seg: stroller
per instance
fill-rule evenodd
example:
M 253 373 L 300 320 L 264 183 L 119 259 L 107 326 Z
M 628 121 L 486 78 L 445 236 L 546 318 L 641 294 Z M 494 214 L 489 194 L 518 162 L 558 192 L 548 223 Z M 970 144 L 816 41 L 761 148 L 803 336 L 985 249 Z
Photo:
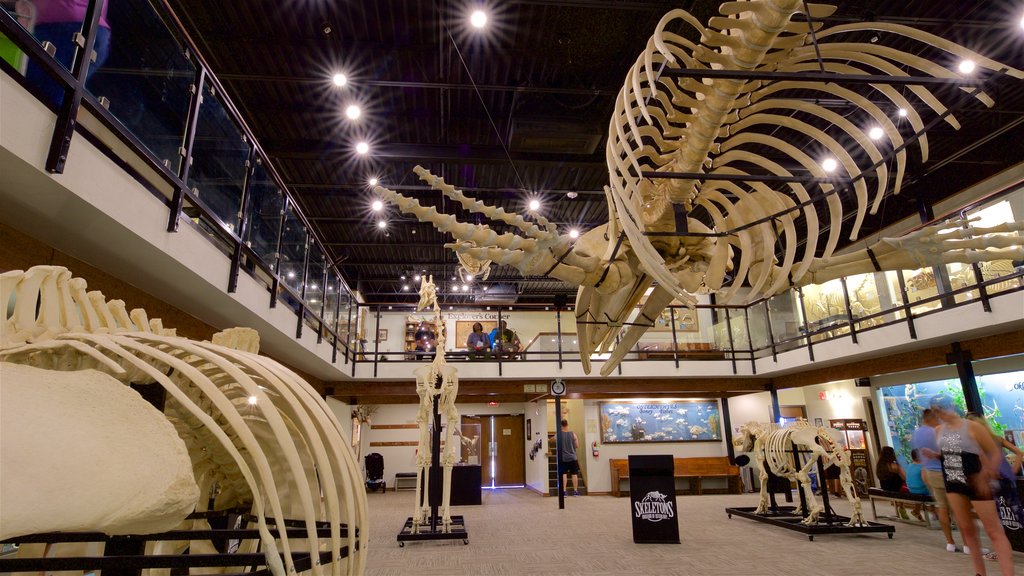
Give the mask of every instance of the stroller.
M 378 453 L 371 453 L 366 455 L 365 459 L 366 481 L 366 487 L 368 491 L 374 491 L 379 488 L 382 492 L 386 492 L 386 483 L 384 479 L 384 463 L 383 456 Z

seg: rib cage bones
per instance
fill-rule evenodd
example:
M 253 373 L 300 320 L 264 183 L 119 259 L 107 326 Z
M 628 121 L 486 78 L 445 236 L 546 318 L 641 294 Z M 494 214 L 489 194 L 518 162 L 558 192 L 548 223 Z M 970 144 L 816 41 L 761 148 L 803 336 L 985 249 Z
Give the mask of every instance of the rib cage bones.
M 589 373 L 591 353 L 606 351 L 619 335 L 620 341 L 600 371 L 607 376 L 672 300 L 693 306 L 696 293 L 716 292 L 716 303 L 750 302 L 797 286 L 836 277 L 829 268 L 841 264 L 845 275 L 876 271 L 865 251 L 834 258 L 844 220 L 844 201 L 836 184 L 787 183 L 776 188 L 754 181 L 649 179 L 642 172 L 681 172 L 743 176 L 753 171 L 792 178 L 793 171 L 760 151 L 768 148 L 816 179 L 829 177 L 814 154 L 828 152 L 852 182 L 850 240 L 856 239 L 865 216 L 878 210 L 885 195 L 900 193 L 908 164 L 904 133 L 889 117 L 903 108 L 910 131 L 924 130 L 923 107 L 940 116 L 949 110 L 923 85 L 908 86 L 912 99 L 890 85 L 872 84 L 862 91 L 822 82 L 660 78 L 660 67 L 768 72 L 824 71 L 838 74 L 907 76 L 904 66 L 916 74 L 950 78 L 956 75 L 933 61 L 878 44 L 845 41 L 850 33 L 869 31 L 903 37 L 934 51 L 973 60 L 979 68 L 1020 80 L 1024 74 L 936 36 L 901 25 L 867 22 L 824 28 L 820 21 L 813 22 L 821 56 L 819 63 L 806 21 L 791 20 L 804 7 L 801 0 L 755 0 L 721 3 L 720 14 L 704 26 L 685 10 L 672 10 L 663 19 L 630 70 L 616 100 L 605 149 L 611 185 L 605 189 L 610 221 L 573 240 L 540 217 L 534 224 L 472 199 L 418 166 L 415 171 L 419 177 L 472 213 L 479 213 L 520 232 L 499 234 L 487 226 L 466 224 L 383 187 L 374 190 L 401 210 L 455 237 L 448 247 L 474 258 L 513 266 L 526 275 L 544 274 L 580 286 L 575 307 L 581 360 Z M 996 230 L 968 230 L 970 246 L 945 242 L 936 228 L 927 232 L 931 246 L 898 245 L 901 252 L 880 260 L 881 269 L 894 270 L 916 260 L 938 263 L 990 260 L 1024 253 L 1018 222 Z M 808 92 L 847 102 L 884 131 L 881 143 L 868 139 L 860 126 L 806 98 Z M 622 330 L 648 287 L 655 288 L 625 334 Z M 812 20 L 831 15 L 834 5 L 809 4 Z M 694 29 L 701 39 L 698 44 L 672 31 L 679 23 Z M 687 233 L 676 231 L 677 206 L 686 212 Z M 805 150 L 776 134 L 777 130 L 818 148 Z M 927 133 L 917 140 L 923 162 L 929 160 Z M 987 106 L 994 102 L 983 90 L 968 93 Z M 877 183 L 871 190 L 861 171 L 872 173 Z M 891 173 L 882 148 L 893 148 Z M 943 119 L 954 129 L 960 124 L 952 113 Z M 819 223 L 819 204 L 828 220 Z M 898 244 L 879 243 L 886 252 Z
M 338 550 L 348 545 L 349 557 L 324 566 L 314 561 L 311 574 L 362 574 L 365 561 L 366 504 L 359 473 L 336 420 L 321 397 L 295 373 L 271 359 L 258 355 L 258 333 L 237 327 L 214 335 L 214 343 L 190 341 L 163 327 L 159 319 L 149 319 L 142 308 L 127 312 L 123 300 L 107 301 L 100 292 L 87 292 L 86 282 L 60 267 L 40 266 L 0 274 L 0 302 L 5 303 L 0 333 L 0 360 L 52 370 L 71 371 L 92 368 L 106 373 L 123 383 L 159 384 L 167 394 L 165 414 L 186 444 L 200 490 L 197 511 L 203 511 L 216 484 L 216 508 L 249 507 L 256 518 L 269 567 L 276 574 L 295 573 L 291 550 Z M 282 532 L 277 539 L 270 534 L 265 517 L 303 520 L 308 540 L 292 541 Z M 215 552 L 210 542 L 183 542 L 179 544 L 159 543 L 179 553 L 191 543 L 192 553 Z M 317 522 L 328 522 L 332 531 L 328 540 L 316 536 Z M 208 528 L 205 520 L 182 520 L 183 527 Z M 257 542 L 248 540 L 239 551 L 256 551 Z M 340 523 L 348 523 L 348 536 L 341 537 Z M 285 554 L 283 566 L 277 552 Z M 13 312 L 6 313 L 13 298 Z

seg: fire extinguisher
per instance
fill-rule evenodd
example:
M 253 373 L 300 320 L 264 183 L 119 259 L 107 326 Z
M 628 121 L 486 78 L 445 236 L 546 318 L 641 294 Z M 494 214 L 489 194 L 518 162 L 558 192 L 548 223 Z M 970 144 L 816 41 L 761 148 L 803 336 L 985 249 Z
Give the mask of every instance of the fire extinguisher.
M 599 453 L 598 442 L 593 440 L 592 445 L 592 455 L 595 459 L 599 457 Z

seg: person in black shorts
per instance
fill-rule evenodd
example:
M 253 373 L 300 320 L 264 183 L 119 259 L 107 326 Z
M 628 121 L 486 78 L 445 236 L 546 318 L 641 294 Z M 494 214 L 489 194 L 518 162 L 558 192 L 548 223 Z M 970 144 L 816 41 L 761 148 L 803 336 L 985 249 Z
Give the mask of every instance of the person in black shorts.
M 579 444 L 577 435 L 569 429 L 568 421 L 562 418 L 561 423 L 560 439 L 561 441 L 561 450 L 559 453 L 559 468 L 562 472 L 562 478 L 563 496 L 567 483 L 567 475 L 571 473 L 573 482 L 573 496 L 579 496 L 578 487 L 578 478 L 580 471 L 577 453 Z

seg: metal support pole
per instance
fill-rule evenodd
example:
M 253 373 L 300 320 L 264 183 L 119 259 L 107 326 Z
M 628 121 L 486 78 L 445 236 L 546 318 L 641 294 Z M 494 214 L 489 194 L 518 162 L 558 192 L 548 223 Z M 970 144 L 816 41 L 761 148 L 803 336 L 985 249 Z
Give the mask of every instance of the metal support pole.
M 809 324 L 807 320 L 807 317 L 802 288 L 796 288 L 798 296 L 798 301 L 803 321 L 804 331 L 810 361 L 815 362 Z
M 673 352 L 673 356 L 676 370 L 680 367 L 679 358 L 679 351 L 676 328 L 675 315 L 675 309 L 671 307 L 669 308 L 670 314 L 670 319 L 672 327 L 671 334 L 672 332 Z
M 774 332 L 771 317 L 769 301 L 766 299 L 765 304 L 766 325 L 770 344 L 772 353 L 773 361 L 777 363 L 778 360 L 777 355 L 777 347 L 774 338 Z
M 772 407 L 772 411 L 775 423 L 777 424 L 782 419 L 780 404 L 779 405 L 778 393 L 776 389 L 772 386 L 769 390 L 771 399 Z
M 753 374 L 757 374 L 756 364 L 751 333 L 749 320 L 748 307 L 743 308 L 744 321 L 746 329 L 751 365 Z
M 555 456 L 556 460 L 556 483 L 558 498 L 558 505 L 559 509 L 564 509 L 564 488 L 562 480 L 562 472 L 560 455 L 562 448 L 561 423 L 562 418 L 561 401 L 561 395 L 555 396 L 555 416 L 556 422 L 555 426 L 556 430 L 556 452 Z
M 378 354 L 379 350 L 379 346 L 380 318 L 381 318 L 380 311 L 380 307 L 379 303 L 376 307 L 374 341 L 374 358 L 373 362 L 374 370 L 374 377 L 377 377 L 379 358 Z M 444 354 L 443 349 L 439 352 L 435 349 L 435 355 L 439 353 Z M 435 326 L 435 330 L 439 331 L 443 329 Z
M 242 246 L 248 234 L 251 220 L 248 207 L 249 190 L 258 160 L 254 147 L 250 147 L 249 155 L 246 161 L 246 170 L 242 188 L 239 211 L 238 242 L 234 245 L 231 259 L 227 291 L 229 293 L 234 293 L 237 289 L 237 283 L 242 257 Z
M 556 319 L 558 364 L 559 370 L 563 368 L 562 334 L 561 321 L 561 308 L 560 306 L 556 308 Z
M 842 277 L 840 280 L 843 293 L 846 313 L 851 337 L 854 344 L 858 343 L 856 325 L 851 306 L 846 278 Z
M 312 244 L 310 241 L 310 232 L 307 231 L 304 244 L 304 260 L 301 278 L 301 284 L 299 308 L 297 312 L 298 315 L 295 339 L 300 339 L 302 334 L 302 329 L 304 322 L 304 318 L 306 310 L 306 293 L 308 281 L 308 274 L 310 262 L 310 253 Z
M 76 81 L 68 87 L 64 87 L 63 99 L 58 108 L 57 117 L 45 165 L 46 170 L 51 173 L 63 173 L 71 143 L 82 98 L 86 89 L 86 84 L 100 19 L 100 0 L 90 0 L 85 11 L 81 35 L 84 39 L 84 45 L 76 44 L 75 55 L 70 70 Z
M 499 377 L 503 375 L 503 367 L 501 350 L 495 349 L 497 345 L 501 343 L 502 335 L 502 311 L 499 305 L 497 312 L 497 329 L 498 327 L 497 338 L 498 342 L 491 342 L 492 350 L 497 358 L 498 364 Z
M 732 365 L 733 375 L 738 374 L 738 371 L 736 359 L 736 353 L 732 329 L 731 319 L 728 308 L 723 310 L 726 318 L 727 334 L 731 353 L 730 356 Z
M 169 218 L 167 228 L 167 232 L 176 232 L 183 209 L 185 189 L 188 182 L 192 161 L 192 153 L 202 100 L 202 94 L 206 80 L 206 70 L 201 65 L 197 71 L 196 80 L 190 88 L 191 92 L 187 114 L 186 127 L 182 145 L 179 150 L 181 157 L 178 172 L 181 185 L 175 187 L 171 202 Z
M 271 283 L 271 294 L 269 308 L 276 308 L 278 291 L 280 286 L 280 274 L 281 256 L 284 227 L 287 212 L 289 207 L 290 201 L 288 197 L 284 195 L 284 201 L 281 210 L 275 250 L 275 261 L 273 267 L 273 279 Z
M 907 321 L 910 339 L 917 340 L 916 328 L 914 322 L 912 310 L 909 302 L 909 298 L 904 277 L 902 270 L 897 270 L 897 278 L 903 304 L 904 313 Z

